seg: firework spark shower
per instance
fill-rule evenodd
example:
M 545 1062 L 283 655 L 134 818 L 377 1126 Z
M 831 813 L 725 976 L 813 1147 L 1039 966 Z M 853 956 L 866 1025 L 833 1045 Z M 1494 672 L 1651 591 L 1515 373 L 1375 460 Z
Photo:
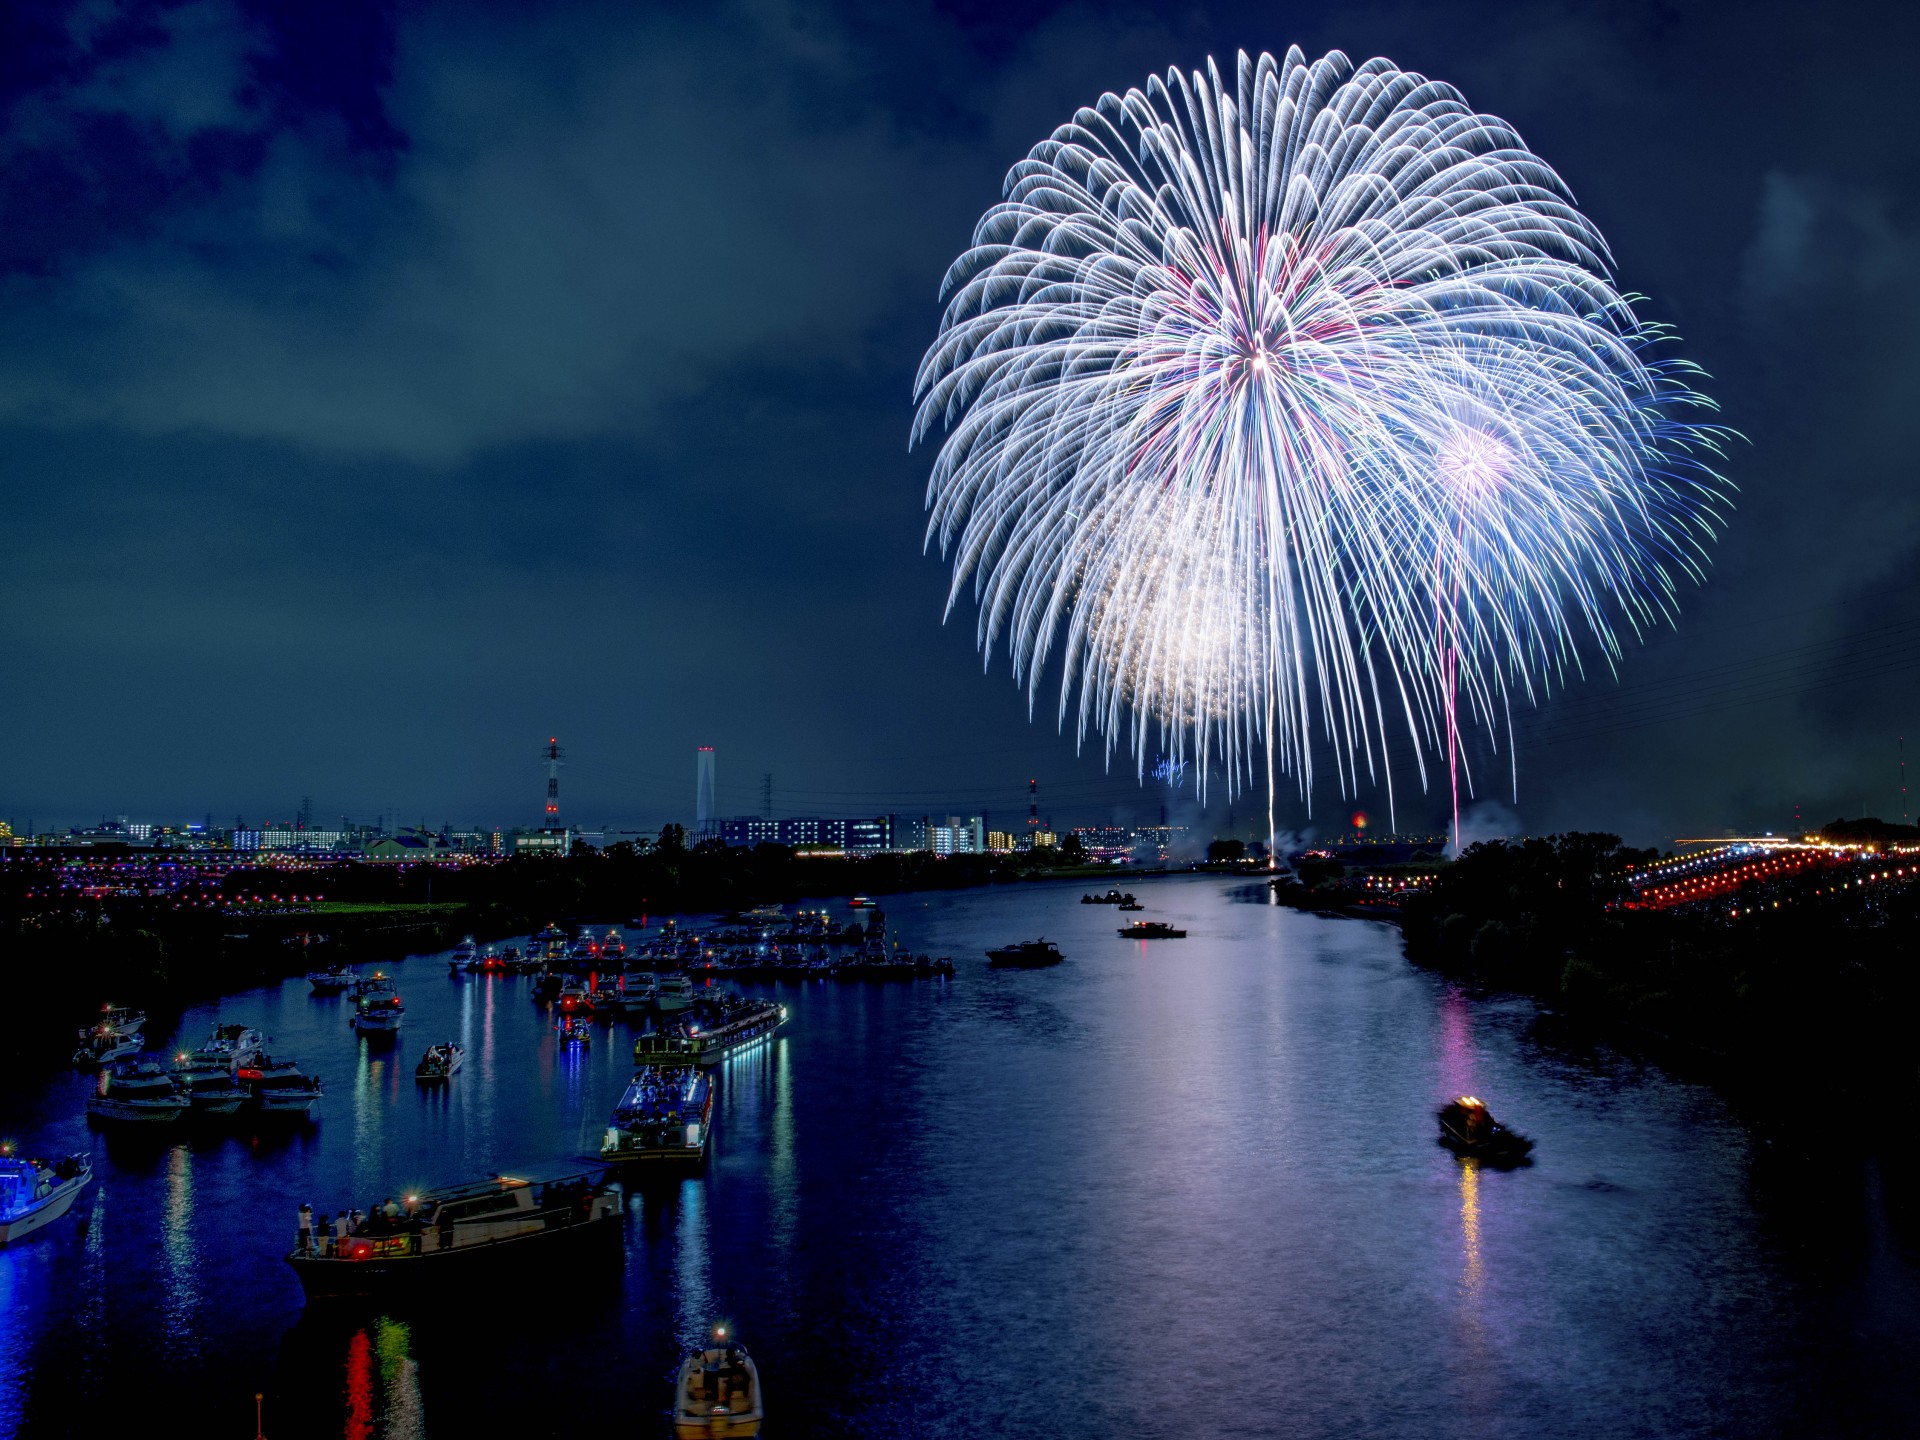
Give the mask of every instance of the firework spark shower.
M 948 613 L 972 585 L 983 653 L 1003 639 L 1035 705 L 1049 655 L 1060 651 L 1059 720 L 1138 757 L 1162 752 L 1238 789 L 1265 778 L 1271 830 L 1277 773 L 1311 801 L 1317 756 L 1332 763 L 1342 795 L 1392 781 L 1388 744 L 1410 738 L 1423 787 L 1442 769 L 1455 801 L 1472 781 L 1460 732 L 1472 726 L 1512 759 L 1512 714 L 1593 663 L 1614 667 L 1625 639 L 1675 620 L 1679 584 L 1698 579 L 1728 502 L 1711 408 L 1663 327 L 1642 319 L 1614 282 L 1608 247 L 1557 174 L 1503 121 L 1474 111 L 1455 89 L 1376 58 L 1356 66 L 1337 51 L 1310 63 L 1296 48 L 1282 60 L 1241 55 L 1231 85 L 1212 64 L 1085 107 L 1019 163 L 945 280 L 943 325 L 916 378 L 915 443 L 943 434 L 928 486 L 929 535 L 954 562 Z

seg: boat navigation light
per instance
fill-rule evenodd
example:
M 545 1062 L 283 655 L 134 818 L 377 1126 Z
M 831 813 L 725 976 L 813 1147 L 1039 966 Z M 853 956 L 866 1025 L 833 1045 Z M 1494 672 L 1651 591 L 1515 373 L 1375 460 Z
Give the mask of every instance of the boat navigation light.
M 1461 1096 L 1457 1103 L 1466 1108 L 1479 1109 L 1484 1107 L 1484 1103 L 1474 1096 Z

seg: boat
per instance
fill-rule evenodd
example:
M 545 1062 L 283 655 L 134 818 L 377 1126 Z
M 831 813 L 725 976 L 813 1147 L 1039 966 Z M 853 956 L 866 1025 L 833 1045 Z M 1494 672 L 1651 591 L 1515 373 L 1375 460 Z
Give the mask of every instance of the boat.
M 1459 1096 L 1435 1113 L 1441 1130 L 1439 1141 L 1458 1154 L 1495 1161 L 1516 1162 L 1525 1158 L 1534 1147 L 1534 1142 L 1496 1122 L 1484 1102 L 1473 1096 Z
M 1118 929 L 1118 933 L 1122 938 L 1137 939 L 1157 939 L 1186 938 L 1187 930 L 1176 928 L 1163 922 L 1142 920 Z
M 398 1030 L 405 1008 L 397 994 L 390 990 L 362 996 L 359 1007 L 351 1022 L 354 1028 L 362 1033 L 390 1033 Z
M 1116 907 L 1119 911 L 1126 912 L 1144 911 L 1146 906 L 1130 897 Z
M 713 1078 L 694 1065 L 683 1062 L 670 1065 L 641 1065 L 609 1119 L 602 1141 L 601 1158 L 609 1164 L 642 1163 L 651 1165 L 698 1164 L 706 1158 L 714 1096 Z
M 144 1053 L 115 1060 L 106 1074 L 101 1090 L 88 1098 L 87 1109 L 90 1117 L 103 1120 L 154 1123 L 169 1123 L 178 1120 L 187 1113 L 190 1103 L 181 1085 L 155 1054 Z
M 395 990 L 394 982 L 381 971 L 375 971 L 371 975 L 355 978 L 352 983 L 352 997 L 358 1004 L 376 995 L 393 994 Z
M 873 908 L 874 903 L 869 897 L 862 895 L 855 895 L 848 902 L 849 908 L 856 909 L 864 909 Z
M 145 1041 L 140 1033 L 124 1035 L 98 1027 L 94 1032 L 82 1032 L 83 1041 L 71 1059 L 76 1067 L 93 1070 L 101 1069 L 120 1057 L 137 1052 Z
M 586 1012 L 593 1010 L 593 1001 L 592 992 L 584 981 L 572 978 L 561 985 L 555 997 L 555 1004 L 559 1010 L 567 1012 Z
M 990 968 L 1042 968 L 1060 963 L 1064 958 L 1056 945 L 1043 939 L 1020 942 L 987 950 Z
M 610 928 L 602 941 L 600 954 L 604 958 L 618 959 L 625 956 L 627 947 L 620 931 L 616 928 Z
M 464 1048 L 450 1040 L 443 1043 L 429 1046 L 416 1067 L 416 1081 L 422 1083 L 443 1083 L 460 1069 L 464 1060 Z
M 674 1415 L 675 1436 L 680 1440 L 699 1440 L 703 1437 L 742 1437 L 758 1435 L 765 1414 L 758 1370 L 744 1347 L 731 1339 L 726 1325 L 714 1326 L 710 1344 L 689 1354 L 682 1363 L 676 1383 Z
M 569 1254 L 598 1243 L 608 1243 L 607 1262 L 617 1268 L 625 1190 L 597 1169 L 500 1176 L 440 1187 L 409 1195 L 395 1211 L 312 1231 L 302 1230 L 288 1259 L 310 1301 L 387 1298 L 429 1293 L 463 1283 L 491 1287 L 518 1263 L 542 1267 L 537 1273 L 547 1274 Z
M 585 1048 L 590 1046 L 592 1041 L 592 1029 L 590 1023 L 583 1015 L 565 1015 L 557 1025 L 558 1043 L 564 1048 Z
M 52 1161 L 15 1156 L 11 1142 L 0 1142 L 0 1246 L 18 1240 L 62 1217 L 91 1178 L 91 1157 L 81 1152 Z
M 199 1069 L 222 1071 L 230 1075 L 237 1066 L 251 1062 L 264 1048 L 266 1039 L 257 1028 L 240 1024 L 216 1024 L 203 1044 L 177 1056 L 175 1063 Z
M 627 972 L 614 977 L 595 997 L 596 1010 L 603 1007 L 611 1013 L 629 1016 L 643 1012 L 654 1004 L 656 991 L 656 977 L 650 972 Z
M 1091 893 L 1083 894 L 1081 904 L 1109 904 L 1117 906 L 1135 905 L 1134 896 L 1130 893 L 1123 893 L 1116 889 L 1111 889 L 1103 895 L 1096 895 Z
M 695 1001 L 695 988 L 690 977 L 681 973 L 657 975 L 653 1000 L 654 1008 L 663 1013 L 671 1013 L 688 1009 Z
M 477 943 L 471 934 L 462 938 L 450 953 L 450 963 L 454 969 L 465 969 L 474 963 L 479 953 Z
M 262 1053 L 253 1064 L 240 1066 L 235 1077 L 248 1089 L 257 1108 L 264 1114 L 288 1114 L 307 1115 L 323 1093 L 320 1078 L 303 1073 L 295 1061 L 277 1060 Z
M 474 961 L 471 968 L 490 972 L 502 970 L 507 962 L 499 947 L 490 944 L 484 948 Z M 513 951 L 516 958 L 518 951 Z
M 306 978 L 314 995 L 339 995 L 354 985 L 355 979 L 354 971 L 343 963 L 324 970 L 307 972 Z
M 744 999 L 729 995 L 718 995 L 703 1001 L 697 1011 L 675 1024 L 642 1035 L 635 1041 L 634 1058 L 637 1064 L 666 1063 L 714 1065 L 733 1052 L 770 1036 L 787 1018 L 787 1007 L 776 1002 Z
M 117 1006 L 107 1003 L 102 1006 L 100 1019 L 92 1028 L 95 1032 L 102 1030 L 124 1036 L 142 1032 L 148 1018 L 144 1011 L 133 1007 Z

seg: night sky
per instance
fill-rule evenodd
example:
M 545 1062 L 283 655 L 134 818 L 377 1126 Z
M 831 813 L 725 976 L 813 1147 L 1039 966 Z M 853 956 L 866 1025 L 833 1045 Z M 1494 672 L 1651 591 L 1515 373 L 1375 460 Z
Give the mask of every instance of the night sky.
M 717 746 L 722 811 L 758 812 L 762 772 L 773 772 L 776 813 L 1024 812 L 1029 775 L 1057 823 L 1192 818 L 1191 789 L 1172 795 L 1056 733 L 1054 670 L 1034 720 L 1001 652 L 981 668 L 970 608 L 942 625 L 948 570 L 922 549 L 927 451 L 907 452 L 914 366 L 938 325 L 938 282 L 1011 165 L 1081 103 L 1241 48 L 1379 55 L 1455 84 L 1555 166 L 1612 243 L 1622 284 L 1679 331 L 1740 443 L 1725 468 L 1741 494 L 1706 585 L 1685 594 L 1682 622 L 1523 721 L 1517 798 L 1496 766 L 1484 826 L 1614 828 L 1639 841 L 1900 810 L 1895 739 L 1911 726 L 1920 791 L 1920 504 L 1920 157 L 1909 122 L 1919 12 L 1906 6 L 1641 4 L 1137 5 L 947 2 L 376 6 L 333 4 L 9 5 L 0 10 L 0 755 L 0 817 L 47 827 L 121 813 L 159 821 L 287 818 L 310 795 L 317 819 L 536 823 L 549 734 L 568 750 L 562 810 L 581 825 L 691 820 L 696 744 Z M 1328 828 L 1385 797 L 1322 792 L 1283 823 Z M 1435 828 L 1446 806 L 1405 777 L 1400 827 Z

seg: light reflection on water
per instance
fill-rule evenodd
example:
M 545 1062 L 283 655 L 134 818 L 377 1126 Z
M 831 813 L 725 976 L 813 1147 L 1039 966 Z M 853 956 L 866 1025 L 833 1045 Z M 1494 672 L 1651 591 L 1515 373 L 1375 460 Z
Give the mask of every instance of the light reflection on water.
M 771 986 L 793 1015 L 776 1039 L 719 1067 L 713 1161 L 696 1177 L 646 1179 L 631 1196 L 625 1269 L 588 1265 L 512 1287 L 486 1315 L 425 1309 L 342 1321 L 305 1309 L 281 1256 L 298 1199 L 325 1213 L 433 1182 L 568 1157 L 591 1145 L 630 1072 L 631 1026 L 598 1021 L 592 1052 L 564 1064 L 524 978 L 447 978 L 443 961 L 409 963 L 406 1028 L 396 1047 L 356 1039 L 344 1005 L 311 999 L 303 981 L 188 1012 L 178 1033 L 197 1039 L 219 1013 L 274 1029 L 275 1046 L 330 1082 L 312 1126 L 254 1143 L 214 1126 L 173 1147 L 102 1133 L 96 1219 L 29 1243 L 41 1280 L 0 1251 L 0 1432 L 25 1410 L 25 1433 L 65 1434 L 59 1404 L 103 1376 L 155 1414 L 206 1413 L 208 1434 L 245 1433 L 260 1388 L 274 1440 L 425 1434 L 453 1437 L 547 1415 L 553 1430 L 661 1435 L 677 1353 L 724 1310 L 759 1359 L 782 1439 L 938 1433 L 945 1439 L 1075 1433 L 1348 1436 L 1402 1440 L 1902 1433 L 1885 1409 L 1849 1425 L 1818 1405 L 1877 1362 L 1856 1334 L 1915 1341 L 1911 1260 L 1898 1235 L 1859 1252 L 1860 1207 L 1894 1205 L 1832 1167 L 1773 1166 L 1775 1192 L 1794 1183 L 1786 1221 L 1749 1182 L 1757 1142 L 1710 1091 L 1545 1049 L 1523 1004 L 1477 997 L 1409 970 L 1385 931 L 1224 900 L 1216 882 L 1152 885 L 1150 916 L 1191 928 L 1190 940 L 1141 947 L 1114 936 L 1111 913 L 1053 886 L 899 898 L 887 907 L 920 948 L 957 959 L 951 984 Z M 1541 1143 L 1534 1166 L 1512 1174 L 1460 1162 L 1434 1143 L 1434 1107 L 1466 1090 Z M 20 1101 L 49 1152 L 83 1145 L 86 1079 L 60 1073 Z M 1069 961 L 1050 972 L 988 973 L 984 945 L 1038 933 L 1060 941 Z M 454 1034 L 469 1051 L 450 1085 L 419 1088 L 411 1072 L 422 1046 Z M 1824 1275 L 1871 1269 L 1871 1284 L 1823 1287 Z

